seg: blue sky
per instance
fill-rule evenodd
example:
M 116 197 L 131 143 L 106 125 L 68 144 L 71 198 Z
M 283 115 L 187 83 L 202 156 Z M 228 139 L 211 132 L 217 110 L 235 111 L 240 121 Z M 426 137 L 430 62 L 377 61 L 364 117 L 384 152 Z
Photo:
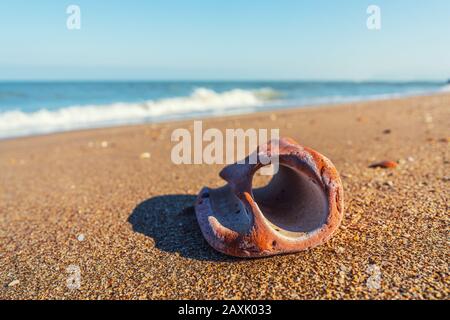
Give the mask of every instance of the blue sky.
M 83 0 L 63 1 L 0 1 L 0 80 L 46 79 L 227 79 L 400 80 L 444 80 L 450 77 L 450 0 L 374 0 L 370 1 L 356 0 L 337 1 L 333 0 L 274 0 L 270 1 L 260 0 L 171 0 L 87 1 Z M 382 28 L 378 31 L 369 31 L 366 26 L 367 15 L 366 10 L 371 3 L 381 7 Z M 66 7 L 72 3 L 81 8 L 81 30 L 69 31 L 66 27 Z

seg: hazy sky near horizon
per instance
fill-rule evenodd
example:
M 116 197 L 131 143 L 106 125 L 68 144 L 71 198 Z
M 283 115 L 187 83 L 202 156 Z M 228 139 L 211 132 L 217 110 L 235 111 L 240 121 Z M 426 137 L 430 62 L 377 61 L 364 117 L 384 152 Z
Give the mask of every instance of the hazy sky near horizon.
M 91 1 L 87 0 L 57 1 L 44 0 L 38 1 L 0 1 L 0 80 L 104 79 L 108 80 L 155 79 L 291 79 L 332 80 L 445 80 L 450 78 L 450 1 L 446 0 L 371 0 L 348 0 L 344 1 L 328 0 L 271 0 L 231 0 L 223 1 L 205 0 Z M 375 31 L 366 29 L 367 7 L 373 3 L 381 8 L 381 30 Z M 81 10 L 81 30 L 67 30 L 67 7 L 72 4 L 78 5 Z

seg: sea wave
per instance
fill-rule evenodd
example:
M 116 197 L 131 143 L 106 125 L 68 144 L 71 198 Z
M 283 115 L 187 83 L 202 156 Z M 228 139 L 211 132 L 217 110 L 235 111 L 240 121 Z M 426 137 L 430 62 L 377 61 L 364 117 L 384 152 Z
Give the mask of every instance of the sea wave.
M 121 124 L 127 124 L 181 116 L 188 114 L 204 113 L 208 114 L 224 114 L 234 109 L 246 109 L 263 105 L 270 100 L 274 100 L 280 97 L 280 93 L 270 88 L 264 88 L 253 90 L 234 89 L 222 92 L 218 92 L 205 88 L 197 88 L 188 96 L 145 101 L 140 103 L 116 103 L 105 105 L 80 105 L 67 107 L 57 110 L 50 111 L 45 109 L 30 113 L 17 110 L 0 113 L 0 138 L 46 133 Z

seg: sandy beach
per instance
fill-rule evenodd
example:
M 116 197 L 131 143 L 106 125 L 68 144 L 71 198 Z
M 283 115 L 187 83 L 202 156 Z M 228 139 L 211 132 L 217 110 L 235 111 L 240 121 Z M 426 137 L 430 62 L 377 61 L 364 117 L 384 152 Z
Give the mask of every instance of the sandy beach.
M 344 185 L 345 217 L 336 235 L 324 245 L 301 253 L 251 260 L 231 258 L 215 252 L 205 241 L 199 229 L 192 206 L 197 192 L 204 186 L 218 187 L 224 183 L 217 174 L 223 165 L 176 165 L 171 162 L 171 132 L 177 128 L 193 128 L 193 120 L 70 132 L 0 141 L 0 299 L 354 299 L 449 299 L 449 251 L 448 247 L 450 159 L 449 147 L 450 127 L 450 94 L 439 95 L 265 112 L 248 115 L 206 119 L 203 128 L 280 128 L 280 135 L 292 137 L 300 143 L 313 148 L 331 159 L 339 171 Z M 80 289 L 67 288 L 70 266 L 80 268 Z M 369 168 L 370 163 L 390 159 L 399 163 L 396 169 Z

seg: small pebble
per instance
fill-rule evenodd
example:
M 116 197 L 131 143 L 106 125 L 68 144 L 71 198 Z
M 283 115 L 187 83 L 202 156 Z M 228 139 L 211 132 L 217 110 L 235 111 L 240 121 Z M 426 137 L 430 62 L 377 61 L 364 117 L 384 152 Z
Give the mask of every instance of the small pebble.
M 102 141 L 101 144 L 102 149 L 103 148 L 107 148 L 109 144 L 107 141 Z
M 77 236 L 77 240 L 80 241 L 80 242 L 85 240 L 85 235 L 84 234 L 80 234 Z
M 16 279 L 17 280 L 14 280 L 8 284 L 8 287 L 12 287 L 17 285 L 21 282 L 20 281 Z
M 383 160 L 385 161 L 376 162 L 369 165 L 369 168 L 396 168 L 398 164 L 396 162 L 388 160 Z
M 142 159 L 148 159 L 152 156 L 151 155 L 149 152 L 145 152 L 141 154 L 140 157 Z
M 335 249 L 336 253 L 341 254 L 345 252 L 345 249 L 342 247 L 338 247 Z
M 394 183 L 391 181 L 386 181 L 384 184 L 392 188 L 394 187 Z

